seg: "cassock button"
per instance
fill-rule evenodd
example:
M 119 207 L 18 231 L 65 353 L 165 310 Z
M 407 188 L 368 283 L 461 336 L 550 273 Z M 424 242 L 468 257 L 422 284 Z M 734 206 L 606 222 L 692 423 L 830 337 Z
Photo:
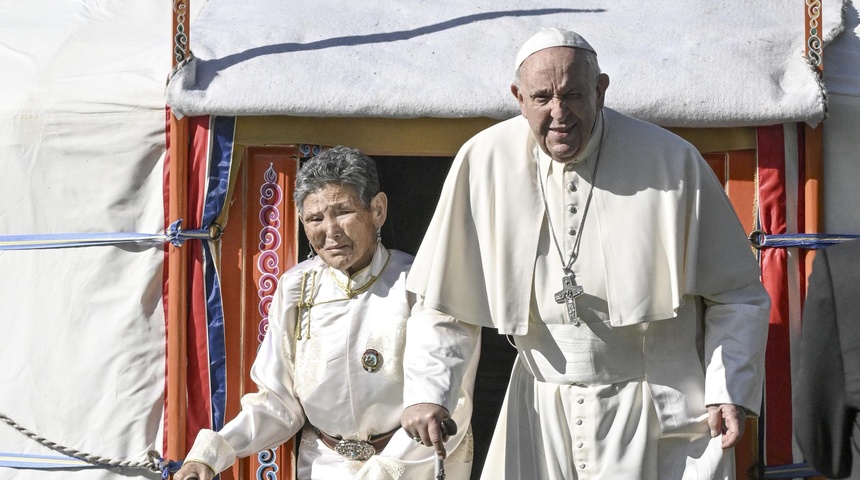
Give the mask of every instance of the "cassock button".
M 577 191 L 576 190 L 576 186 L 574 182 L 569 182 L 567 185 L 567 187 L 568 191 L 573 192 Z
M 583 404 L 584 402 L 584 398 L 580 396 L 581 397 L 577 397 L 576 402 L 578 404 Z
M 576 206 L 572 204 L 569 204 L 567 208 L 569 213 L 572 214 L 576 214 L 577 210 Z
M 580 463 L 579 466 L 580 469 L 584 469 L 586 468 L 586 464 L 584 463 Z
M 577 446 L 578 450 L 579 449 L 583 448 L 584 444 L 583 442 L 578 442 L 576 446 Z
M 579 426 L 580 425 L 582 425 L 583 421 L 582 419 L 577 419 L 575 423 L 575 424 Z
M 577 233 L 575 228 L 574 227 L 570 227 L 568 230 L 568 234 L 571 236 L 575 236 L 576 234 Z
M 377 371 L 381 366 L 383 362 L 382 355 L 377 351 L 373 349 L 367 349 L 363 354 L 361 358 L 362 367 L 369 373 L 373 373 Z

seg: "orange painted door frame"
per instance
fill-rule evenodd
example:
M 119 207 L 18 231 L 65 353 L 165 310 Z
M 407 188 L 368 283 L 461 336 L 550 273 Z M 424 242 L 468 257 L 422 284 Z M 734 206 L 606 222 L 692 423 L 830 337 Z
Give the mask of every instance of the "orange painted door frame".
M 744 229 L 748 233 L 756 228 L 756 150 L 739 150 L 726 152 L 708 153 L 703 155 L 706 161 L 714 171 L 727 193 Z M 749 472 L 756 470 L 760 464 L 758 422 L 756 418 L 747 418 L 745 425 L 745 434 L 741 441 L 735 448 L 737 478 L 749 478 Z
M 268 312 L 280 276 L 298 262 L 298 217 L 292 201 L 295 179 L 302 153 L 299 147 L 250 147 L 245 151 L 229 206 L 229 221 L 222 238 L 221 255 L 222 289 L 225 320 L 227 384 L 226 422 L 235 417 L 240 410 L 240 396 L 257 390 L 249 375 L 259 345 L 268 327 Z M 245 480 L 260 478 L 286 480 L 293 479 L 295 465 L 294 440 L 277 448 L 240 460 L 221 475 L 224 480 L 237 479 Z

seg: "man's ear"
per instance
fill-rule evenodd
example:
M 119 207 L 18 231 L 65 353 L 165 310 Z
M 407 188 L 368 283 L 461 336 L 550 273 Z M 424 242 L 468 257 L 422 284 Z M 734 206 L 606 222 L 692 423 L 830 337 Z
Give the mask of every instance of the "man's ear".
M 605 97 L 605 93 L 610 83 L 609 75 L 602 73 L 598 75 L 597 82 L 597 104 L 598 110 L 604 106 Z
M 511 92 L 516 99 L 520 108 L 522 115 L 527 118 L 526 110 L 524 106 L 524 98 L 520 89 L 516 84 L 511 84 Z

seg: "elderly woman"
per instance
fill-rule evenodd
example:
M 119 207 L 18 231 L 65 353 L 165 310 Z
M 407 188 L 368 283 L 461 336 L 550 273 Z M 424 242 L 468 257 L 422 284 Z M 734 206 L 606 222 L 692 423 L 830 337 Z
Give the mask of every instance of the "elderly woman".
M 242 411 L 219 432 L 201 430 L 180 471 L 173 477 L 178 480 L 208 479 L 231 466 L 236 459 L 279 445 L 300 432 L 296 478 L 301 479 L 433 479 L 436 453 L 400 429 L 400 414 L 404 407 L 403 372 L 407 320 L 416 297 L 405 289 L 405 279 L 413 257 L 400 251 L 386 249 L 380 242 L 380 230 L 387 216 L 387 198 L 380 188 L 375 162 L 355 149 L 334 147 L 308 161 L 297 176 L 294 199 L 315 257 L 299 264 L 282 275 L 270 312 L 269 329 L 250 372 L 260 391 L 242 398 Z M 449 479 L 468 479 L 471 468 L 472 442 L 469 426 L 471 410 L 471 381 L 465 381 L 453 417 L 461 428 L 447 439 L 445 469 Z

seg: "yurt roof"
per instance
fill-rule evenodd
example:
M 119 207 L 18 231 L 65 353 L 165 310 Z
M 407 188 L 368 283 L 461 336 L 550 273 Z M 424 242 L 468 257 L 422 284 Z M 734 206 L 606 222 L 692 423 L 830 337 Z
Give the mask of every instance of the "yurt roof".
M 770 0 L 766 2 L 693 0 L 600 0 L 565 2 L 546 0 L 448 0 L 391 2 L 327 0 L 208 0 L 190 25 L 190 47 L 194 58 L 178 70 L 167 86 L 167 103 L 181 115 L 276 115 L 313 117 L 456 118 L 471 117 L 507 118 L 519 113 L 510 91 L 516 53 L 522 43 L 541 28 L 555 26 L 577 31 L 595 47 L 602 70 L 611 77 L 606 106 L 669 127 L 747 126 L 802 121 L 817 125 L 825 116 L 826 91 L 805 55 L 805 2 L 797 0 Z M 826 46 L 843 28 L 843 0 L 824 0 L 816 31 Z

